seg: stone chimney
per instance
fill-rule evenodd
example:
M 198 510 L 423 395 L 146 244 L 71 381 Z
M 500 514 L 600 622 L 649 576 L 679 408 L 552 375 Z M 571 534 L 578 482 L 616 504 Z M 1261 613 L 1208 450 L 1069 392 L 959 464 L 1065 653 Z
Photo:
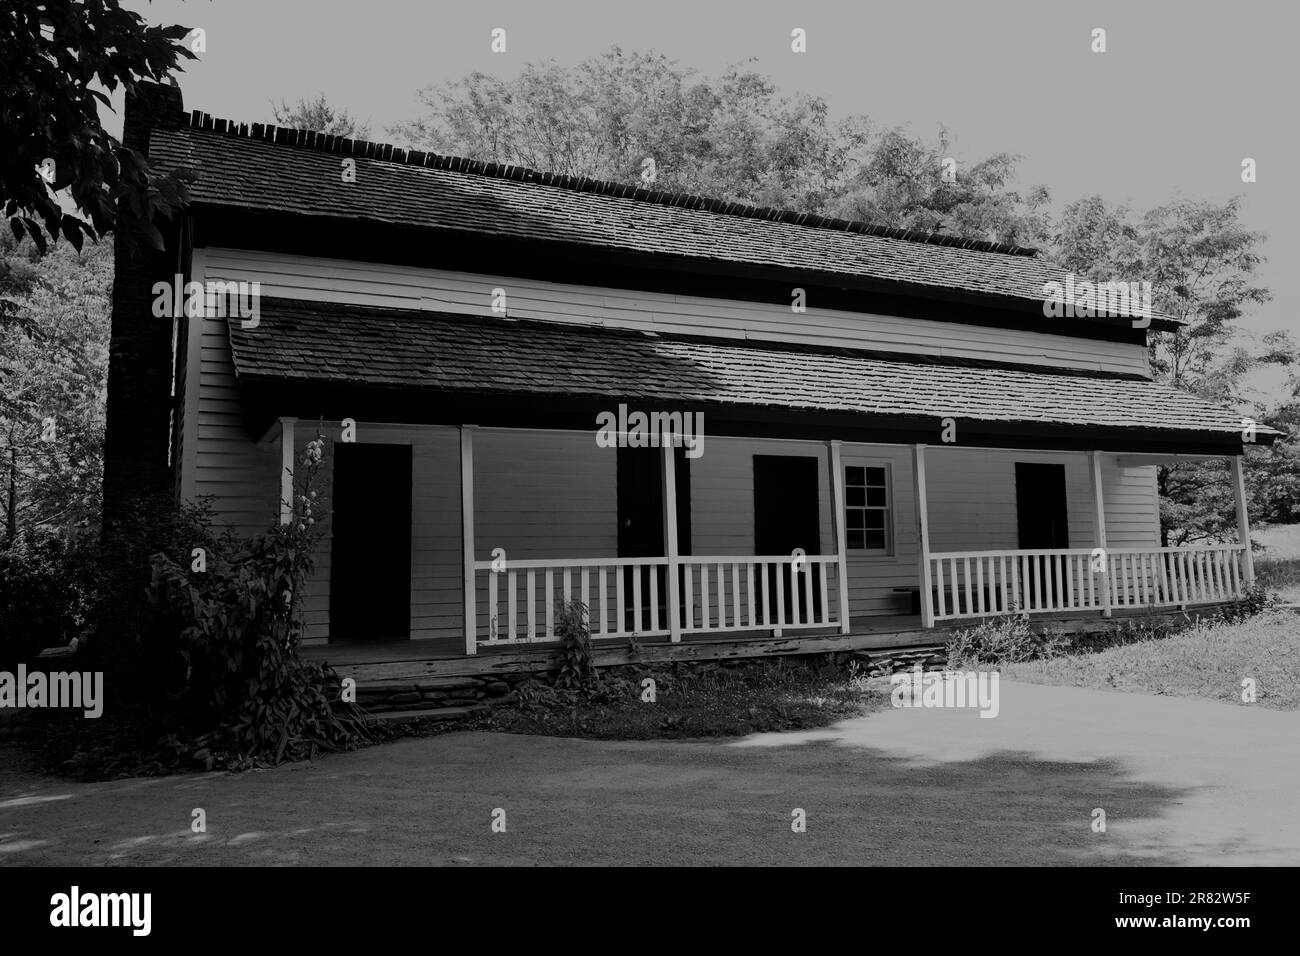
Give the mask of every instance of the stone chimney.
M 178 268 L 179 216 L 170 220 L 160 217 L 154 222 L 165 238 L 165 252 L 142 248 L 131 254 L 115 243 L 115 275 L 113 287 L 109 369 L 107 392 L 103 487 L 104 527 L 107 532 L 121 519 L 132 500 L 172 490 L 172 472 L 168 465 L 172 368 L 171 319 L 153 316 L 154 282 L 171 281 Z M 123 144 L 147 156 L 153 131 L 178 128 L 186 122 L 181 94 L 177 87 L 142 82 L 125 97 Z

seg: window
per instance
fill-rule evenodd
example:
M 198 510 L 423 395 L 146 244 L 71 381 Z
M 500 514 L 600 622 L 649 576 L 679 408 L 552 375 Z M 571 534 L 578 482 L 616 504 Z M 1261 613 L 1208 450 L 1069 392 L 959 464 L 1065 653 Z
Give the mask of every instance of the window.
M 892 552 L 889 482 L 888 465 L 874 466 L 846 466 L 845 471 L 845 511 L 846 543 L 848 549 L 887 555 Z

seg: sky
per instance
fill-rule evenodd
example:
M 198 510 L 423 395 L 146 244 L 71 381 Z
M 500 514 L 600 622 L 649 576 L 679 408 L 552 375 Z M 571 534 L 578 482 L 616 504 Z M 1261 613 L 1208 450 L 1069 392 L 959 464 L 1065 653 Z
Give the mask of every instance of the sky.
M 417 90 L 476 70 L 509 77 L 528 62 L 549 59 L 568 67 L 611 48 L 659 52 L 708 76 L 741 61 L 770 76 L 782 92 L 823 96 L 835 116 L 864 113 L 883 126 L 904 125 L 927 138 L 947 127 L 959 162 L 1003 151 L 1020 155 L 1018 186 L 1048 185 L 1056 207 L 1093 192 L 1141 211 L 1177 198 L 1218 201 L 1241 195 L 1243 224 L 1268 235 L 1259 280 L 1275 298 L 1252 309 L 1239 325 L 1246 336 L 1294 326 L 1300 297 L 1296 262 L 1300 249 L 1300 184 L 1285 168 L 1286 156 L 1300 156 L 1300 131 L 1292 107 L 1298 80 L 1291 8 L 1278 0 L 1097 2 L 898 0 L 894 3 L 745 0 L 623 0 L 448 3 L 410 0 L 127 0 L 122 4 L 156 24 L 179 23 L 206 31 L 206 51 L 180 77 L 186 107 L 241 122 L 271 121 L 270 102 L 325 93 L 330 103 L 371 124 L 371 139 L 386 140 L 385 126 L 420 115 Z M 807 31 L 807 53 L 792 53 L 790 35 L 796 27 Z M 1256 389 L 1270 392 L 1282 379 L 1278 374 L 1256 376 Z M 1242 183 L 1242 159 L 1256 160 L 1257 182 Z M 506 30 L 506 52 L 491 52 L 491 32 Z M 1106 53 L 1091 52 L 1095 28 L 1106 30 Z M 120 133 L 121 93 L 105 126 Z

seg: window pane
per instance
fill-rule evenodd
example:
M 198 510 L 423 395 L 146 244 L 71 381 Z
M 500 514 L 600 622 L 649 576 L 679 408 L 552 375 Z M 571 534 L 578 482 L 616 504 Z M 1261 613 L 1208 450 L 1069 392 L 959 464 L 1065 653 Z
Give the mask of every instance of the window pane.
M 886 490 L 883 488 L 871 487 L 866 489 L 866 504 L 877 507 L 886 507 Z
M 864 548 L 864 533 L 860 530 L 848 530 L 846 535 L 847 545 L 849 548 L 860 549 Z
M 885 486 L 885 468 L 866 468 L 866 483 L 872 485 Z
M 848 506 L 862 506 L 868 503 L 867 498 L 867 489 L 860 486 L 848 486 L 846 489 L 846 500 Z
M 885 538 L 883 530 L 878 531 L 869 531 L 865 532 L 865 547 L 868 549 L 883 550 L 885 547 Z
M 865 513 L 860 510 L 854 509 L 847 512 L 847 518 L 846 527 L 850 530 L 861 530 L 864 526 L 864 517 Z
M 882 529 L 884 526 L 884 512 L 880 511 L 866 511 L 861 513 L 865 516 L 865 527 L 869 529 Z
M 865 484 L 864 475 L 864 468 L 851 466 L 845 469 L 846 474 L 845 479 L 846 485 L 861 485 Z

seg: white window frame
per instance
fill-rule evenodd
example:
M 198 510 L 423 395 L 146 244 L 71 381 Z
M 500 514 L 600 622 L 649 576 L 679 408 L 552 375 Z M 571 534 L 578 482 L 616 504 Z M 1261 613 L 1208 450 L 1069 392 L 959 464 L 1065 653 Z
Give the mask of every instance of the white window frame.
M 846 539 L 846 550 L 855 555 L 869 557 L 891 557 L 895 552 L 894 515 L 894 484 L 892 470 L 892 463 L 886 460 L 873 460 L 865 459 L 842 463 L 845 494 L 844 514 L 840 517 L 844 520 Z M 850 468 L 874 468 L 883 469 L 885 484 L 885 506 L 850 505 L 848 491 L 850 486 L 848 472 Z M 848 518 L 851 511 L 884 511 L 883 530 L 885 540 L 883 548 L 854 547 L 847 543 L 850 530 Z

